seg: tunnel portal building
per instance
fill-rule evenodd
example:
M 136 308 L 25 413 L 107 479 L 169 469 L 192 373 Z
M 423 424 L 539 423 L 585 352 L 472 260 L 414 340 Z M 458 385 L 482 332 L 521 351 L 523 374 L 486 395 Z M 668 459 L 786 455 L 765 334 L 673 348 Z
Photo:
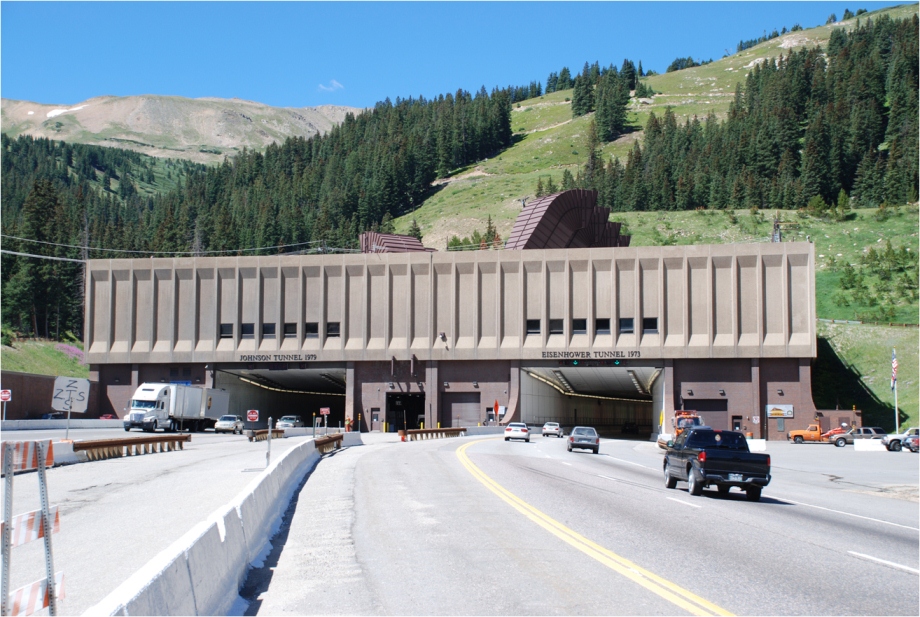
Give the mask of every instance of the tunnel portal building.
M 713 428 L 740 429 L 768 439 L 784 439 L 786 431 L 812 421 L 816 413 L 811 394 L 811 364 L 816 355 L 814 251 L 812 243 L 767 243 L 633 248 L 595 207 L 586 218 L 595 229 L 579 232 L 576 216 L 559 217 L 558 229 L 569 225 L 568 248 L 526 248 L 526 231 L 512 236 L 520 250 L 373 252 L 345 254 L 90 260 L 86 280 L 86 356 L 93 379 L 100 381 L 101 412 L 121 415 L 137 385 L 146 382 L 171 382 L 230 390 L 232 414 L 260 408 L 261 416 L 300 415 L 307 423 L 325 407 L 334 427 L 350 419 L 364 431 L 517 421 L 596 425 L 600 430 L 653 433 L 679 409 L 697 410 Z M 377 249 L 389 245 L 379 238 L 370 243 Z

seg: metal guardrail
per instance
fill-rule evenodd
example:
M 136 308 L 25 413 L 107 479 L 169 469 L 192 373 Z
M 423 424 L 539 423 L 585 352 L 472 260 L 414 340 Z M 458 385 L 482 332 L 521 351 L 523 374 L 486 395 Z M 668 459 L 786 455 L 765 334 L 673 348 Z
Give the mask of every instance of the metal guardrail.
M 343 440 L 343 434 L 336 434 L 317 438 L 314 441 L 314 445 L 317 451 L 318 451 L 322 454 L 326 454 L 341 447 Z
M 269 431 L 268 429 L 262 429 L 260 430 L 252 430 L 248 432 L 248 437 L 250 442 L 267 440 Z M 282 438 L 284 435 L 284 429 L 271 429 L 271 435 L 273 439 L 278 438 Z
M 172 451 L 184 449 L 184 442 L 191 442 L 191 434 L 168 434 L 154 436 L 100 440 L 94 440 L 74 441 L 73 446 L 74 452 L 84 451 L 90 461 L 101 460 L 126 456 L 134 456 L 151 453 Z
M 406 434 L 409 441 L 446 438 L 451 437 L 457 437 L 465 434 L 467 429 L 462 427 L 456 428 L 415 429 L 407 430 Z

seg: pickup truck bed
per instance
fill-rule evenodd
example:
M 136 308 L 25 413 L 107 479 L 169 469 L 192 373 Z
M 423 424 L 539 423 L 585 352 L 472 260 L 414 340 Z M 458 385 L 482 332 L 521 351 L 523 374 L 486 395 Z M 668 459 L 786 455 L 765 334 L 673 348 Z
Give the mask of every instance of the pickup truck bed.
M 721 494 L 725 494 L 734 486 L 746 492 L 748 500 L 755 501 L 760 499 L 762 488 L 770 483 L 770 455 L 749 452 L 745 437 L 739 432 L 717 430 L 709 428 L 694 428 L 682 433 L 676 441 L 669 442 L 663 462 L 663 470 L 666 488 L 674 489 L 678 481 L 688 481 L 691 495 L 700 495 L 705 487 L 715 485 Z

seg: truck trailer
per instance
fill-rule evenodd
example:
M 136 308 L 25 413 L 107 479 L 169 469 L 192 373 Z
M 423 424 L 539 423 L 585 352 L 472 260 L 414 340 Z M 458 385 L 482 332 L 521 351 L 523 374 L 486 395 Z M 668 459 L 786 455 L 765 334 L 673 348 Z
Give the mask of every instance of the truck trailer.
M 153 432 L 159 429 L 169 432 L 185 430 L 192 432 L 199 432 L 213 427 L 217 419 L 229 411 L 229 394 L 223 390 L 195 387 L 176 384 L 145 383 L 140 385 L 134 394 L 122 422 L 126 432 L 138 427 L 146 432 Z

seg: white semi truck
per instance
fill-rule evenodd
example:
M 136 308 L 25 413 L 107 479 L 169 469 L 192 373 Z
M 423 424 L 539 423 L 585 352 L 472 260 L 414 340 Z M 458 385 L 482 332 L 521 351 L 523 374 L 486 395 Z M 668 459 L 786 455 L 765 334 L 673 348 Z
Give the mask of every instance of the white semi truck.
M 145 383 L 140 385 L 131 400 L 123 420 L 124 430 L 129 431 L 133 428 L 139 428 L 149 433 L 160 429 L 170 432 L 181 430 L 196 432 L 211 428 L 219 417 L 228 413 L 229 403 L 229 395 L 226 391 L 207 388 L 199 388 L 175 384 Z

